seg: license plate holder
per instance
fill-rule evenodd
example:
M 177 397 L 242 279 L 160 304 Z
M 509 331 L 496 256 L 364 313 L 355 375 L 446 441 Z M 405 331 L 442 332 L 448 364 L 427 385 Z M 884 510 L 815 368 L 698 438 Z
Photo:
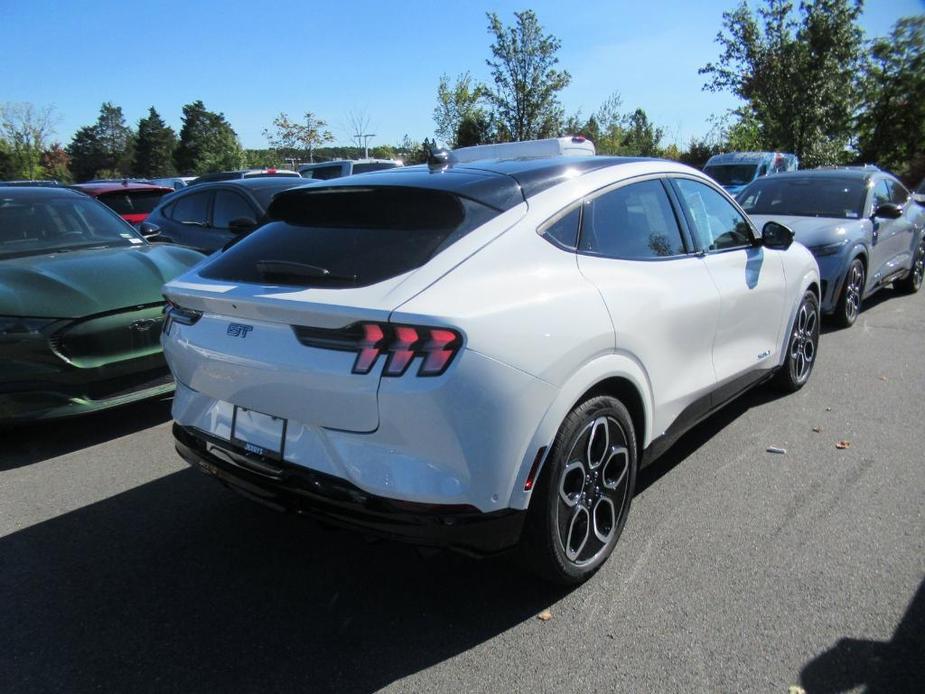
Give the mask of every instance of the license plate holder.
M 249 453 L 276 460 L 282 460 L 283 445 L 285 439 L 287 420 L 282 418 L 235 406 L 233 414 L 231 430 L 231 442 Z

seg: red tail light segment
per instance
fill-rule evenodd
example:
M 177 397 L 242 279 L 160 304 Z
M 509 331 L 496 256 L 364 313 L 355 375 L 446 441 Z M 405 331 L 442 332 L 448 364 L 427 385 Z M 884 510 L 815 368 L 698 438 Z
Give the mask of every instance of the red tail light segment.
M 381 354 L 387 355 L 383 375 L 394 377 L 402 376 L 416 357 L 422 357 L 417 376 L 438 376 L 447 369 L 462 343 L 461 336 L 451 329 L 381 323 L 357 323 L 342 329 L 333 330 L 293 326 L 296 336 L 302 344 L 317 348 L 355 351 L 357 355 L 352 372 L 358 374 L 369 374 Z
M 364 324 L 363 329 L 364 335 L 362 340 L 358 343 L 359 353 L 353 369 L 357 373 L 368 373 L 378 357 L 385 337 L 383 330 L 378 324 Z

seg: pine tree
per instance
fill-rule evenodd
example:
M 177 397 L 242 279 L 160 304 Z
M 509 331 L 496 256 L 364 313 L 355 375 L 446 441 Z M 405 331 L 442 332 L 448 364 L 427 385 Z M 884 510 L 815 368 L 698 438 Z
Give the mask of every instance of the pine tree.
M 177 138 L 174 132 L 164 121 L 152 105 L 149 110 L 148 116 L 139 120 L 134 156 L 134 172 L 136 176 L 153 178 L 168 176 L 174 173 L 173 155 L 177 144 Z

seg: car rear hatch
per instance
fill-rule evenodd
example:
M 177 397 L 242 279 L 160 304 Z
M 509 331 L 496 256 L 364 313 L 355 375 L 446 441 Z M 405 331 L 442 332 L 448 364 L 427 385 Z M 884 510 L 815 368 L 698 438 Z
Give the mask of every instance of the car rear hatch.
M 363 324 L 387 325 L 391 312 L 511 226 L 523 213 L 523 205 L 510 204 L 506 211 L 456 192 L 409 186 L 336 185 L 296 189 L 279 194 L 268 212 L 273 221 L 234 244 L 200 268 L 166 285 L 165 294 L 178 308 L 164 341 L 166 354 L 177 381 L 211 398 L 308 425 L 358 432 L 375 431 L 379 422 L 377 392 L 385 358 L 378 358 L 368 373 L 355 373 L 360 349 L 349 344 Z M 508 176 L 496 177 L 517 186 Z
M 98 199 L 116 212 L 124 219 L 130 223 L 136 225 L 141 223 L 157 205 L 162 197 L 172 191 L 166 187 L 158 189 L 129 190 L 109 192 L 99 195 Z

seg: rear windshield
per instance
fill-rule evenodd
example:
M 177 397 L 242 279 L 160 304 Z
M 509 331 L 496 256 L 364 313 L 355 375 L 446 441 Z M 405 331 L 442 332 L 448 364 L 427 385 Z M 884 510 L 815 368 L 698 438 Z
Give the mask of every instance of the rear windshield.
M 200 274 L 207 279 L 248 283 L 343 288 L 371 285 L 416 269 L 467 234 L 499 214 L 497 209 L 444 191 L 409 188 L 310 188 L 280 194 L 273 202 L 268 213 L 273 221 L 228 248 L 205 267 Z
M 120 191 L 100 195 L 99 200 L 121 215 L 150 213 L 156 206 L 166 191 Z
M 339 164 L 335 165 L 303 170 L 301 175 L 306 178 L 311 178 L 315 179 L 328 180 L 341 177 L 343 174 L 343 167 Z
M 396 168 L 396 164 L 392 162 L 372 162 L 368 163 L 357 163 L 353 165 L 352 172 L 354 174 L 358 174 L 387 169 Z
M 809 216 L 848 219 L 859 219 L 862 215 L 867 193 L 865 180 L 842 177 L 809 177 L 772 176 L 758 179 L 736 197 L 748 214 L 761 215 Z
M 755 176 L 757 165 L 751 164 L 739 164 L 735 165 L 718 165 L 708 166 L 703 169 L 705 173 L 723 186 L 730 186 L 745 185 L 752 181 Z

